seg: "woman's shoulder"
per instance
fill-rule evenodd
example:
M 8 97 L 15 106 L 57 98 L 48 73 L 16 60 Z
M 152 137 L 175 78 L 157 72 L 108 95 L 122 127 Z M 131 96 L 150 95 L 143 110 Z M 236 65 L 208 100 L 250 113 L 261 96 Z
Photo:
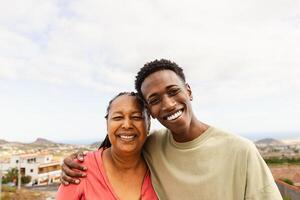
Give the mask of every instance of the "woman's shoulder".
M 97 164 L 102 164 L 102 155 L 103 149 L 101 149 L 97 150 L 88 152 L 87 153 L 84 159 L 84 162 L 82 164 L 88 167 L 88 166 L 92 167 L 96 167 L 99 165 Z M 79 160 L 78 162 L 80 162 Z

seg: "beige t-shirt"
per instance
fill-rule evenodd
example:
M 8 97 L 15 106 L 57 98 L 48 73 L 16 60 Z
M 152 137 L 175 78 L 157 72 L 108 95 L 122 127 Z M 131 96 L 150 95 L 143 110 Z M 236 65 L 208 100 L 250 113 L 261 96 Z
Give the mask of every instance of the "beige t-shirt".
M 268 167 L 260 155 L 253 143 L 248 140 L 232 134 L 227 133 L 214 127 L 211 127 L 197 138 L 192 141 L 183 143 L 179 143 L 174 140 L 169 130 L 156 131 L 149 136 L 145 145 L 144 152 L 144 156 L 151 171 L 151 176 L 153 185 L 160 199 L 165 200 L 225 200 L 282 200 L 281 196 Z

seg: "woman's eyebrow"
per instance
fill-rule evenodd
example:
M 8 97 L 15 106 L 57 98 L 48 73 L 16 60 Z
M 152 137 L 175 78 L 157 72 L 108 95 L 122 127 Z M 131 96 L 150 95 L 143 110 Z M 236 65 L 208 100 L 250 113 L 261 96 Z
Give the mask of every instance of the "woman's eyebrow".
M 112 112 L 111 115 L 120 114 L 124 114 L 120 111 L 114 111 L 116 112 Z
M 111 115 L 116 114 L 124 115 L 122 114 L 125 114 L 121 111 L 114 111 L 116 112 L 112 112 Z M 142 114 L 142 111 L 138 110 L 134 111 L 131 111 L 132 114 L 138 114 L 136 113 L 141 114 Z
M 141 114 L 142 116 L 142 112 L 140 111 L 135 111 L 131 113 L 134 114 Z

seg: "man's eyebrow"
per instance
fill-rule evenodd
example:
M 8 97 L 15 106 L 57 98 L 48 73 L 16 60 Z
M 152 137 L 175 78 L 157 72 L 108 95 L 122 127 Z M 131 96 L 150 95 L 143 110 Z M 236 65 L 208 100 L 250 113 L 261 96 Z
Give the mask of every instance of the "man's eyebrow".
M 153 97 L 159 94 L 156 93 L 151 94 L 149 97 L 148 96 L 146 100 L 148 100 Z M 172 85 L 170 85 L 165 88 L 168 89 L 169 89 L 173 87 L 178 87 L 178 85 L 174 84 Z
M 147 96 L 147 100 L 148 100 L 153 97 L 159 95 L 156 93 L 151 94 L 148 98 Z
M 179 85 L 170 85 L 165 88 L 169 89 L 175 86 L 176 87 Z

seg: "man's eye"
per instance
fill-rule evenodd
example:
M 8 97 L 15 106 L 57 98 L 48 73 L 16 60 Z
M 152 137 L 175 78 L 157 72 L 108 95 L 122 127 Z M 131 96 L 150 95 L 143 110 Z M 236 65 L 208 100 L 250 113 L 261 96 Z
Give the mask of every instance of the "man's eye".
M 159 99 L 150 99 L 148 103 L 148 104 L 153 105 L 157 104 L 158 102 L 159 104 Z
M 174 96 L 180 92 L 180 89 L 176 88 L 178 89 L 173 89 L 168 92 L 168 93 L 170 96 Z

